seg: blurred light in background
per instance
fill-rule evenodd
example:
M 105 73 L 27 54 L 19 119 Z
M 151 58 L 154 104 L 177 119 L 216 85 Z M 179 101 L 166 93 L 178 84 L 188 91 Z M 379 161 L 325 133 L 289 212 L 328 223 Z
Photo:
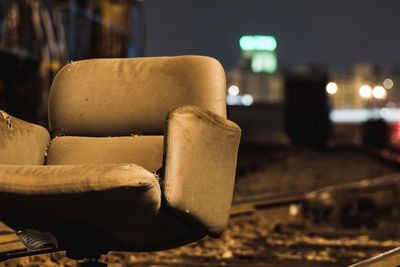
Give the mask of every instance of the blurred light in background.
M 226 101 L 228 106 L 229 105 L 242 105 L 241 100 L 241 96 L 234 96 L 228 95 Z
M 377 99 L 385 99 L 387 95 L 387 93 L 385 89 L 381 86 L 375 86 L 372 91 L 373 96 Z
M 391 138 L 391 142 L 394 143 L 398 143 L 400 139 L 400 123 L 398 122 L 397 122 L 392 125 Z
M 338 92 L 338 87 L 336 83 L 334 82 L 329 82 L 326 86 L 326 90 L 328 94 L 332 95 L 336 94 L 337 90 Z
M 362 123 L 372 118 L 381 118 L 390 123 L 396 123 L 400 122 L 400 109 L 396 108 L 375 108 L 371 109 L 364 108 L 360 109 L 336 109 L 331 111 L 330 116 L 332 122 L 337 123 Z M 400 125 L 399 127 L 399 138 L 400 136 Z
M 228 90 L 228 94 L 231 96 L 237 96 L 239 94 L 239 90 L 238 86 L 234 85 L 230 86 Z
M 238 95 L 234 96 L 230 95 L 227 96 L 226 101 L 228 105 L 248 106 L 252 105 L 254 101 L 253 96 L 249 94 L 244 94 L 246 95 Z
M 250 61 L 251 70 L 255 73 L 266 73 L 273 74 L 277 69 L 278 61 L 276 53 L 277 46 L 277 42 L 275 36 L 265 35 L 244 35 L 239 39 L 239 43 L 241 50 L 241 58 Z
M 292 216 L 297 216 L 300 212 L 300 208 L 298 204 L 291 204 L 289 207 L 289 214 Z
M 252 57 L 251 66 L 252 71 L 256 73 L 262 73 L 260 72 L 270 73 L 274 73 L 277 69 L 277 59 L 275 54 L 270 52 L 257 52 L 259 53 L 255 53 Z
M 248 106 L 252 105 L 254 100 L 253 101 L 253 97 L 251 95 L 247 94 L 245 94 L 244 96 L 243 94 L 241 101 L 243 105 Z
M 359 90 L 359 93 L 362 98 L 366 98 L 367 99 L 372 97 L 372 88 L 368 85 L 362 85 Z
M 274 51 L 277 47 L 277 43 L 275 37 L 266 35 L 246 35 L 241 37 L 239 41 L 240 47 L 243 51 Z
M 330 117 L 333 122 L 338 123 L 357 123 L 364 122 L 369 119 L 371 115 L 371 111 L 366 109 L 342 109 L 338 110 L 332 110 L 330 114 Z
M 381 108 L 379 111 L 380 118 L 381 117 L 385 118 L 389 116 L 390 116 L 390 109 L 386 108 Z
M 383 81 L 383 85 L 386 89 L 390 89 L 392 88 L 394 84 L 392 79 L 388 78 Z

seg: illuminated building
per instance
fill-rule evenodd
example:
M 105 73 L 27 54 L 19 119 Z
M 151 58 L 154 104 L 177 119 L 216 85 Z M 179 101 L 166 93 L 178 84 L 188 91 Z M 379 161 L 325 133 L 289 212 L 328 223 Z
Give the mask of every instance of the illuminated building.
M 228 91 L 228 104 L 237 105 L 250 105 L 253 103 L 280 103 L 283 99 L 283 81 L 281 75 L 278 71 L 278 61 L 276 53 L 278 45 L 275 37 L 268 35 L 246 35 L 241 37 L 239 41 L 241 52 L 237 68 L 227 72 L 228 85 L 233 85 L 239 89 L 238 94 L 232 94 Z

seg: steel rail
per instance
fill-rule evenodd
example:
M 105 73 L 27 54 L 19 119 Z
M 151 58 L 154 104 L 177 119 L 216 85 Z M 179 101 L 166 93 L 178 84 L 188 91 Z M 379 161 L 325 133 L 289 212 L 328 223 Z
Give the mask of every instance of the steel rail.
M 400 247 L 394 249 L 378 255 L 376 256 L 360 262 L 349 266 L 350 267 L 395 267 L 400 266 Z

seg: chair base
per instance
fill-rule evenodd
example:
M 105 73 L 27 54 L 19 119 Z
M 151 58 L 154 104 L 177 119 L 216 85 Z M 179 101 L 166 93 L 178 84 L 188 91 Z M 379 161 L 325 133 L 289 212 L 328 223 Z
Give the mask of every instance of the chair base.
M 90 260 L 81 262 L 78 263 L 77 267 L 107 267 L 108 265 L 109 264 L 98 262 L 95 258 L 94 260 Z

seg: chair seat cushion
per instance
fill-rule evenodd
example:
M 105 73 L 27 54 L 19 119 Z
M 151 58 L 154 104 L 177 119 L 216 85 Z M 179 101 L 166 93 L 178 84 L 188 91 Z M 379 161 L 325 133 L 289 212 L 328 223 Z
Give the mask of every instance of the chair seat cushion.
M 75 228 L 95 230 L 107 234 L 110 230 L 119 229 L 139 229 L 151 221 L 158 212 L 161 204 L 161 196 L 159 183 L 154 174 L 137 165 L 131 164 L 123 165 L 72 165 L 38 166 L 0 165 L 0 220 L 15 230 L 30 228 L 50 232 L 56 235 L 61 247 L 69 245 L 62 242 Z M 78 237 L 86 233 L 78 233 Z
M 134 163 L 152 172 L 156 171 L 161 168 L 162 164 L 163 150 L 163 136 L 136 136 L 114 137 L 92 137 L 70 136 L 62 136 L 52 139 L 48 150 L 47 163 L 49 165 L 91 164 L 111 164 Z

